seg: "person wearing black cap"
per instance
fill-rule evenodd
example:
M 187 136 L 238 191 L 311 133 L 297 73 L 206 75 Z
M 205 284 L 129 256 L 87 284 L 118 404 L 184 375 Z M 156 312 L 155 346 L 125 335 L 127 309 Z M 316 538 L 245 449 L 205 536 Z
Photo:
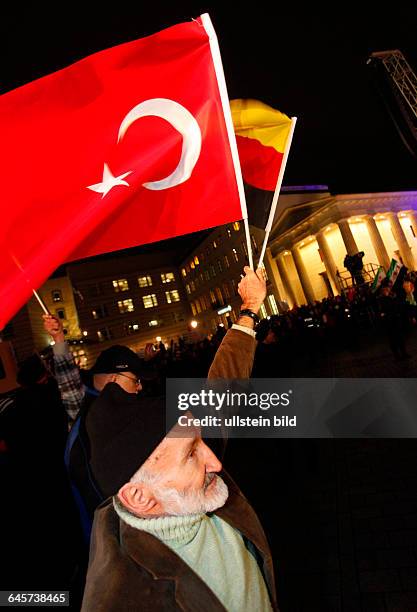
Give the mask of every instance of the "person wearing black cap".
M 241 612 L 277 610 L 271 553 L 261 526 L 253 510 L 232 480 L 224 472 L 220 478 L 221 462 L 203 440 L 199 429 L 192 424 L 180 435 L 176 424 L 166 436 L 171 424 L 165 424 L 165 402 L 155 402 L 153 406 L 137 410 L 135 403 L 116 384 L 108 384 L 91 408 L 87 420 L 91 449 L 91 467 L 102 492 L 110 498 L 96 510 L 91 543 L 89 565 L 82 607 L 83 612 L 118 612 L 182 610 L 216 612 L 234 610 Z M 255 318 L 265 296 L 265 281 L 250 269 L 245 267 L 246 275 L 238 287 L 243 303 L 240 320 L 227 333 L 217 352 L 209 373 L 209 378 L 248 378 L 251 371 L 256 344 L 253 330 Z
M 140 378 L 143 364 L 137 354 L 124 345 L 114 345 L 101 352 L 92 368 L 86 374 L 85 379 L 89 384 L 82 383 L 79 371 L 67 346 L 61 323 L 58 318 L 51 315 L 43 315 L 44 327 L 54 340 L 54 356 L 55 374 L 67 412 L 73 422 L 67 441 L 65 455 L 65 462 L 69 476 L 74 497 L 79 513 L 85 540 L 88 544 L 95 509 L 105 498 L 96 482 L 90 467 L 90 443 L 86 425 L 86 421 L 90 407 L 108 383 L 113 383 L 134 399 L 142 388 Z

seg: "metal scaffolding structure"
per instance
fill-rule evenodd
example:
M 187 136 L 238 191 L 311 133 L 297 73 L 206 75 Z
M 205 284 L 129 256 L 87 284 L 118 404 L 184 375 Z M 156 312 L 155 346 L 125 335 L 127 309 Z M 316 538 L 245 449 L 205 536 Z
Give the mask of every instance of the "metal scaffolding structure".
M 417 119 L 417 77 L 400 50 L 388 50 L 372 53 L 368 62 L 373 58 L 379 59 L 385 67 L 385 69 L 397 88 L 416 119 Z

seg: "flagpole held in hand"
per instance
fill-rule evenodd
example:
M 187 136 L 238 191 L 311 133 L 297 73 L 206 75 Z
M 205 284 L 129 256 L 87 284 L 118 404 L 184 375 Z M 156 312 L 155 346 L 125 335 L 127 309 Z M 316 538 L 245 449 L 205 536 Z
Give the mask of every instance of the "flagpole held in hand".
M 34 295 L 41 307 L 45 314 L 49 315 L 51 314 L 43 301 L 39 295 L 36 290 L 32 289 Z
M 295 127 L 297 121 L 297 117 L 292 117 L 290 130 L 288 134 L 282 161 L 273 198 L 265 231 L 266 233 L 264 239 L 258 264 L 258 267 L 261 267 L 265 253 L 269 236 L 272 226 L 277 206 L 280 191 L 284 174 Z

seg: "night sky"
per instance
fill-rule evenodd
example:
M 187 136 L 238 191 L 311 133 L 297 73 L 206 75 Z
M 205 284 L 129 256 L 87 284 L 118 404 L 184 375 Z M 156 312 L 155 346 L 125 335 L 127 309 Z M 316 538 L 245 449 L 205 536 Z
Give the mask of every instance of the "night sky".
M 218 35 L 230 98 L 255 98 L 299 118 L 284 180 L 286 185 L 327 184 L 333 193 L 411 189 L 417 189 L 416 161 L 404 146 L 375 88 L 366 61 L 371 51 L 399 48 L 413 67 L 417 71 L 417 11 L 411 2 L 396 2 L 387 9 L 379 3 L 343 3 L 326 10 L 315 3 L 308 9 L 297 3 L 252 3 L 251 9 L 242 3 L 224 1 L 223 3 L 123 2 L 94 4 L 88 1 L 88 12 L 70 3 L 56 3 L 55 9 L 34 3 L 27 9 L 18 2 L 15 9 L 9 7 L 1 16 L 0 35 L 1 64 L 0 73 L 0 89 L 1 93 L 65 66 L 93 52 L 152 33 L 205 12 L 209 12 Z

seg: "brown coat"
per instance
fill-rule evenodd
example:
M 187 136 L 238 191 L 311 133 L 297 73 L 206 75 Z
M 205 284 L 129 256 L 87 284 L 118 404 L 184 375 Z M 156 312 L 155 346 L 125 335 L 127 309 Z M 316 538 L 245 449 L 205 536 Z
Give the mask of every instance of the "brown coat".
M 150 534 L 127 525 L 117 516 L 110 498 L 96 510 L 91 543 L 89 566 L 81 612 L 168 612 L 180 610 L 190 612 L 225 612 L 225 608 L 207 584 L 172 550 L 157 538 Z M 224 506 L 214 513 L 227 522 L 254 544 L 259 555 L 260 566 L 268 588 L 273 609 L 277 611 L 272 557 L 265 535 L 256 514 L 238 488 L 227 475 L 222 474 L 229 488 L 229 498 Z M 246 378 L 250 375 L 256 343 L 251 336 L 237 330 L 229 330 L 217 352 L 209 373 L 209 378 Z

